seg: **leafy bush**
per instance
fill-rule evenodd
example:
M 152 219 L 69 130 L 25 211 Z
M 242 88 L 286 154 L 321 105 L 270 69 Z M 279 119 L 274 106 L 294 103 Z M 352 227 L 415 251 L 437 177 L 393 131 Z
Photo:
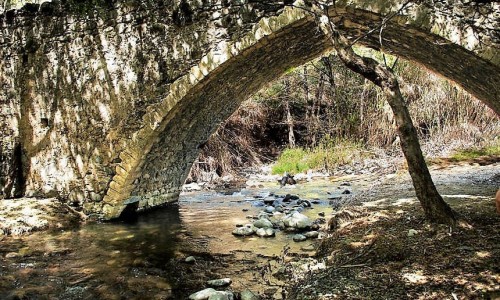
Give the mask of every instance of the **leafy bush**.
M 348 164 L 355 160 L 366 156 L 366 151 L 363 151 L 362 144 L 343 139 L 337 139 L 331 138 L 328 134 L 319 142 L 318 146 L 308 150 L 301 148 L 286 149 L 282 152 L 272 170 L 272 174 L 282 174 L 286 172 L 294 174 L 306 171 L 309 169 L 320 171 L 330 171 L 340 165 Z

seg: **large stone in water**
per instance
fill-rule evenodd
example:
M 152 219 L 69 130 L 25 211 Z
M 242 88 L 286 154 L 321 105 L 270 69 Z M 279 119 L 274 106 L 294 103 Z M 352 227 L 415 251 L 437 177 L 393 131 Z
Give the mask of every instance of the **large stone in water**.
M 297 234 L 293 236 L 293 240 L 296 242 L 299 242 L 304 241 L 308 238 L 307 237 L 301 234 Z
M 306 216 L 298 212 L 296 212 L 291 215 L 286 216 L 283 220 L 285 226 L 300 229 L 304 229 L 308 228 L 312 225 L 312 221 Z
M 232 233 L 233 235 L 240 236 L 248 236 L 254 234 L 254 229 L 250 226 L 245 226 L 243 227 L 235 228 Z
M 270 237 L 275 236 L 275 231 L 271 228 L 259 228 L 258 230 L 257 228 L 256 234 L 260 237 Z
M 262 218 L 253 223 L 253 227 L 254 226 L 258 228 L 271 228 L 273 227 L 273 223 L 270 220 Z

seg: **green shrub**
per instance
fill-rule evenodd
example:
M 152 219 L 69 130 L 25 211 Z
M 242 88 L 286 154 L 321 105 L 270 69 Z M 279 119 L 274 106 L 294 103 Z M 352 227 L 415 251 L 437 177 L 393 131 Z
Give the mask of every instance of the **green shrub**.
M 477 149 L 473 148 L 460 150 L 456 152 L 452 155 L 452 159 L 460 161 L 465 160 L 473 159 L 481 156 L 494 155 L 500 155 L 500 143 L 496 143 L 496 144 L 488 146 L 483 148 Z
M 301 148 L 294 148 L 290 149 L 285 149 L 280 155 L 276 163 L 272 168 L 272 174 L 282 174 L 286 172 L 293 174 L 299 173 L 309 169 L 310 168 L 305 159 L 307 153 L 308 152 Z
M 351 141 L 343 139 L 334 139 L 327 135 L 320 142 L 317 147 L 307 150 L 301 148 L 285 149 L 281 154 L 272 169 L 272 174 L 282 174 L 286 172 L 294 174 L 306 171 L 309 169 L 320 171 L 330 171 L 339 166 L 351 163 L 354 160 L 359 159 L 367 155 L 361 144 Z

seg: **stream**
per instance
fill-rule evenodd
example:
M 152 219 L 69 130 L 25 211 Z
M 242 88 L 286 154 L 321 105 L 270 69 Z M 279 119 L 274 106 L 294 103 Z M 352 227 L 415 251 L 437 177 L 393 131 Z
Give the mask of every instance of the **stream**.
M 247 224 L 252 222 L 251 217 L 257 215 L 263 208 L 254 206 L 257 199 L 275 191 L 277 195 L 296 194 L 303 199 L 314 199 L 312 207 L 302 212 L 313 220 L 322 212 L 328 215 L 332 210 L 327 192 L 331 187 L 330 180 L 322 180 L 313 185 L 280 189 L 278 184 L 266 188 L 216 192 L 192 192 L 182 194 L 178 203 L 138 215 L 136 220 L 124 222 L 94 223 L 70 230 L 37 232 L 27 236 L 5 238 L 1 243 L 0 298 L 23 299 L 185 299 L 192 293 L 205 287 L 206 280 L 228 277 L 233 280 L 229 290 L 238 291 L 248 288 L 259 294 L 276 294 L 274 298 L 280 298 L 280 282 L 262 271 L 286 251 L 288 255 L 307 257 L 312 249 L 302 250 L 314 242 L 308 241 L 297 243 L 292 240 L 293 232 L 278 231 L 275 237 L 263 238 L 254 235 L 250 237 L 236 237 L 231 233 L 237 224 Z M 189 264 L 184 261 L 187 256 L 195 256 L 195 264 Z
M 340 179 L 328 178 L 316 179 L 310 183 L 300 183 L 294 188 L 280 188 L 276 182 L 267 183 L 264 187 L 252 189 L 183 193 L 177 203 L 141 214 L 135 220 L 124 222 L 91 223 L 72 229 L 37 232 L 27 236 L 9 236 L 0 241 L 0 299 L 186 299 L 193 293 L 207 287 L 207 280 L 231 277 L 232 285 L 223 289 L 238 292 L 248 289 L 266 299 L 283 299 L 282 288 L 285 283 L 275 276 L 284 262 L 299 258 L 306 259 L 314 254 L 313 249 L 318 239 L 294 242 L 292 238 L 295 233 L 284 230 L 278 230 L 275 237 L 261 238 L 255 235 L 239 238 L 231 233 L 239 225 L 248 224 L 264 208 L 255 206 L 255 202 L 273 193 L 280 196 L 291 194 L 311 201 L 313 205 L 301 212 L 313 220 L 318 219 L 323 212 L 327 219 L 334 209 L 337 199 L 352 199 L 378 206 L 417 203 L 408 177 L 358 175 Z M 500 181 L 500 163 L 484 167 L 478 166 L 454 167 L 433 171 L 435 181 L 444 198 L 450 202 L 477 197 L 488 201 L 498 188 Z M 195 262 L 190 264 L 185 261 L 188 256 L 194 256 Z M 342 193 L 349 189 L 349 196 Z

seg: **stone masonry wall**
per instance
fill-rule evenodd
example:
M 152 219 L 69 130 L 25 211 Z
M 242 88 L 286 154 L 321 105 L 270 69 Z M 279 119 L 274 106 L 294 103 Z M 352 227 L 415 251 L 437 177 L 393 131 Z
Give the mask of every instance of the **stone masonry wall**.
M 218 41 L 235 39 L 246 32 L 262 17 L 280 13 L 281 6 L 250 1 L 225 1 L 221 0 L 199 1 L 133 1 L 84 1 L 46 2 L 41 5 L 29 4 L 18 10 L 6 11 L 0 18 L 0 126 L 0 184 L 2 197 L 29 196 L 56 196 L 81 204 L 85 201 L 101 202 L 120 160 L 119 155 L 130 136 L 143 125 L 142 118 L 148 106 L 157 102 L 168 94 L 170 84 L 189 70 Z
M 164 1 L 160 0 L 70 1 L 63 2 L 45 2 L 41 5 L 30 4 L 19 10 L 6 12 L 0 16 L 0 138 L 0 184 L 2 197 L 33 196 L 55 196 L 83 207 L 85 212 L 102 214 L 106 218 L 118 217 L 127 205 L 142 209 L 176 200 L 181 186 L 202 145 L 213 131 L 249 96 L 291 67 L 300 65 L 330 49 L 331 45 L 305 10 L 283 6 L 282 2 L 251 0 L 190 0 Z M 382 37 L 364 34 L 382 24 L 385 15 L 397 10 L 400 4 L 387 5 L 382 1 L 349 0 L 337 2 L 330 14 L 341 30 L 364 46 L 389 52 L 416 62 L 456 82 L 500 113 L 500 75 L 495 37 L 486 34 L 493 46 L 474 42 L 467 31 L 463 31 L 423 5 L 411 8 L 384 25 Z

